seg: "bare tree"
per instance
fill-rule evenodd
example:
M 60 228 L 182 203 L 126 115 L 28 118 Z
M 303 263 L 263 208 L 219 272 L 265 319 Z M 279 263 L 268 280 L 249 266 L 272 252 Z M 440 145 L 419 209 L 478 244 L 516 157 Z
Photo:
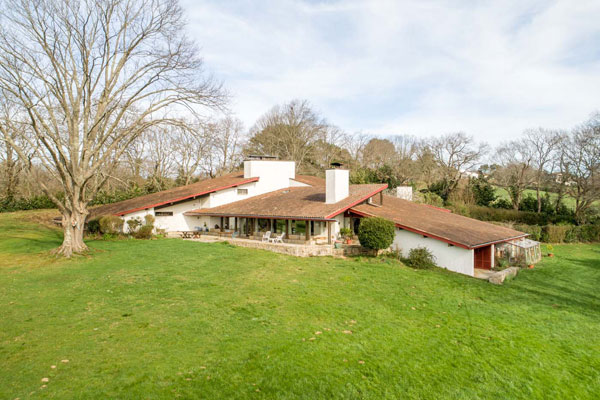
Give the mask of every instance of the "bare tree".
M 523 139 L 523 145 L 529 147 L 532 157 L 532 167 L 535 171 L 535 180 L 537 203 L 537 212 L 541 213 L 542 204 L 540 191 L 546 172 L 547 167 L 551 165 L 553 158 L 553 154 L 561 141 L 561 132 L 546 130 L 542 128 L 526 130 Z
M 251 130 L 251 135 L 245 153 L 254 153 L 275 155 L 282 159 L 295 161 L 297 170 L 301 170 L 309 160 L 315 142 L 324 138 L 326 134 L 327 124 L 310 106 L 306 100 L 294 100 L 281 106 L 276 106 L 260 118 Z
M 535 170 L 532 168 L 534 156 L 531 148 L 524 143 L 522 139 L 521 140 L 511 141 L 500 146 L 496 152 L 496 157 L 501 165 L 494 173 L 495 180 L 501 185 L 507 188 L 514 209 L 518 210 L 524 190 L 535 180 Z
M 430 139 L 429 144 L 430 151 L 434 156 L 439 167 L 443 186 L 442 191 L 442 196 L 445 200 L 455 190 L 464 174 L 466 172 L 473 169 L 489 149 L 485 143 L 476 143 L 473 137 L 467 135 L 461 132 L 444 135 L 440 137 Z
M 600 199 L 600 114 L 596 114 L 587 122 L 574 130 L 566 147 L 565 156 L 566 178 L 570 184 L 566 186 L 569 194 L 575 198 L 575 217 L 580 222 L 585 222 L 585 213 L 592 205 L 596 201 Z
M 193 44 L 184 35 L 182 10 L 176 0 L 75 0 L 71 1 L 5 0 L 0 13 L 0 94 L 19 111 L 19 122 L 26 122 L 33 135 L 32 147 L 38 148 L 37 161 L 63 185 L 64 201 L 51 193 L 44 182 L 38 182 L 61 211 L 64 236 L 62 246 L 55 252 L 67 256 L 88 250 L 83 241 L 83 231 L 89 203 L 108 177 L 97 172 L 114 169 L 131 142 L 148 129 L 155 126 L 184 124 L 176 115 L 178 110 L 193 110 L 197 107 L 218 105 L 223 99 L 220 87 L 200 75 L 202 63 Z M 34 165 L 20 145 L 10 138 L 9 129 L 3 129 L 3 137 L 31 169 Z M 0 126 L 14 125 L 15 121 L 4 121 Z
M 242 161 L 242 157 L 241 150 L 244 144 L 244 129 L 243 124 L 239 119 L 231 117 L 227 117 L 217 122 L 211 135 L 211 147 L 210 151 L 213 156 L 214 165 L 213 169 L 216 175 L 228 173 L 239 167 Z
M 178 176 L 175 184 L 182 185 L 187 185 L 191 183 L 196 175 L 200 172 L 201 165 L 206 159 L 210 153 L 210 139 L 205 133 L 204 129 L 196 125 L 192 125 L 187 129 L 177 128 L 173 142 L 173 150 Z

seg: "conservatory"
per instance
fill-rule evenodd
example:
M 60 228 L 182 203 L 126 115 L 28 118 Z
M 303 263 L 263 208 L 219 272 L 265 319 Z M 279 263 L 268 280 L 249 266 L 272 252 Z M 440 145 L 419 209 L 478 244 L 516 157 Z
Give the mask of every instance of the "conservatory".
M 499 260 L 506 260 L 511 264 L 516 264 L 522 266 L 532 265 L 540 261 L 542 256 L 541 255 L 540 242 L 525 238 L 522 238 L 518 240 L 502 243 L 496 245 L 496 252 L 495 257 L 498 262 L 502 262 Z

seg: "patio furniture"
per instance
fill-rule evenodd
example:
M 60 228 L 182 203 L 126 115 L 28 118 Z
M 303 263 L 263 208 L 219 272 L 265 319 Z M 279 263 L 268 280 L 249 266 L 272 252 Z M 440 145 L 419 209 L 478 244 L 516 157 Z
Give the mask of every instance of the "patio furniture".
M 261 241 L 264 242 L 268 242 L 270 240 L 271 232 L 272 231 L 268 231 L 264 234 L 263 235 Z
M 283 243 L 283 237 L 285 234 L 286 233 L 281 233 L 281 234 L 273 238 L 269 238 L 269 242 L 272 243 Z
M 192 232 L 187 231 L 183 231 L 182 233 L 181 231 L 181 237 L 184 239 L 188 239 L 192 238 Z

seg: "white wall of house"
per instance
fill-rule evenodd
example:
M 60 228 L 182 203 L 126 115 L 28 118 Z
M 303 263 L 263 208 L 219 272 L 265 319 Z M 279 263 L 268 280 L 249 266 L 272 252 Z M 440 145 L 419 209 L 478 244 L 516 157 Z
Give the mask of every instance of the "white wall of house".
M 401 251 L 404 256 L 408 256 L 410 249 L 418 247 L 426 247 L 435 256 L 437 265 L 452 271 L 471 276 L 474 276 L 474 251 L 456 246 L 451 246 L 444 242 L 436 239 L 423 237 L 423 236 L 409 231 L 396 228 L 395 238 L 392 247 Z
M 124 234 L 129 232 L 129 228 L 127 224 L 127 221 L 131 219 L 139 218 L 143 224 L 145 222 L 144 219 L 145 215 L 149 214 L 154 215 L 154 210 L 155 209 L 151 208 L 149 209 L 137 211 L 133 213 L 128 214 L 123 217 L 123 230 Z
M 291 161 L 261 160 L 248 160 L 244 162 L 244 178 L 249 178 L 258 177 L 259 181 L 256 184 L 256 191 L 260 194 L 288 187 L 290 186 L 290 179 L 295 179 L 295 162 Z

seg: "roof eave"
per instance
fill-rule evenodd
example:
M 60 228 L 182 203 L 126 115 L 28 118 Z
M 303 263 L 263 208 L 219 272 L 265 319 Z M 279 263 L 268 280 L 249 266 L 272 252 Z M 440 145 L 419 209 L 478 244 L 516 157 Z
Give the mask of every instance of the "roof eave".
M 159 203 L 147 205 L 124 211 L 114 214 L 120 216 L 121 216 L 135 212 L 161 206 L 162 205 L 179 202 L 207 194 L 216 192 L 238 186 L 249 183 L 255 182 L 259 180 L 258 176 L 253 178 L 250 178 L 240 182 L 209 190 L 178 198 L 161 202 Z
M 326 216 L 327 219 L 330 219 L 348 210 L 366 200 L 376 194 L 381 192 L 387 188 L 389 184 L 385 184 L 381 186 L 381 187 L 365 196 L 362 197 L 358 200 L 354 202 L 349 205 L 342 208 L 338 210 L 333 213 Z

